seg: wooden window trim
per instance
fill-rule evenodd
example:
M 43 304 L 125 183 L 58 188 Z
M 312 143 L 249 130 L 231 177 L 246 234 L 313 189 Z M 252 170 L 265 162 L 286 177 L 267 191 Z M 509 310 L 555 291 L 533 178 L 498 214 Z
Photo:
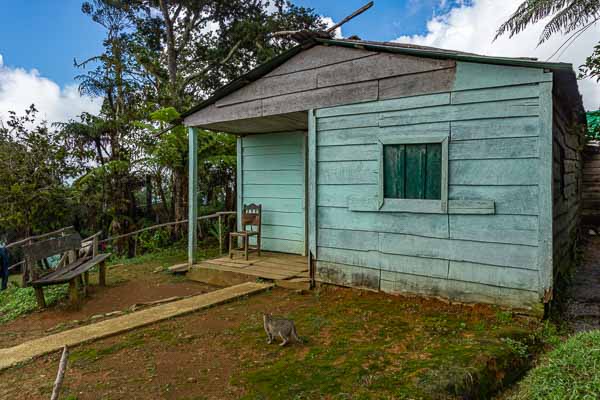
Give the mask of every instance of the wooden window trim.
M 378 138 L 379 175 L 378 188 L 378 210 L 386 212 L 405 212 L 428 213 L 439 213 L 444 214 L 448 212 L 448 168 L 449 164 L 448 149 L 449 135 L 419 135 L 417 136 L 403 136 L 395 138 Z M 441 175 L 441 200 L 416 199 L 406 199 L 384 198 L 384 145 L 406 145 L 409 144 L 442 144 Z
M 372 197 L 361 197 L 349 198 L 348 207 L 352 212 L 399 212 L 433 214 L 476 215 L 495 215 L 495 204 L 494 200 L 477 199 L 448 200 L 449 176 L 449 158 L 448 153 L 450 134 L 441 133 L 433 135 L 421 135 L 401 136 L 396 138 L 378 137 L 378 161 L 379 165 L 378 192 Z M 384 157 L 383 146 L 389 144 L 431 144 L 434 143 L 442 143 L 441 200 L 415 199 L 384 199 Z

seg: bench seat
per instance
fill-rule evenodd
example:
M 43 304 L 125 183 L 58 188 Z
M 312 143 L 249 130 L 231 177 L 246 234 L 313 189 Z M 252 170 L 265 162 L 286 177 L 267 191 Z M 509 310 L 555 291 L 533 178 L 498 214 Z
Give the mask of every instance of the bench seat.
M 31 282 L 31 286 L 38 287 L 67 283 L 78 276 L 83 274 L 103 262 L 110 257 L 110 253 L 105 254 L 101 254 L 95 257 L 88 257 L 80 259 L 73 263 L 67 266 L 46 275 L 41 278 Z

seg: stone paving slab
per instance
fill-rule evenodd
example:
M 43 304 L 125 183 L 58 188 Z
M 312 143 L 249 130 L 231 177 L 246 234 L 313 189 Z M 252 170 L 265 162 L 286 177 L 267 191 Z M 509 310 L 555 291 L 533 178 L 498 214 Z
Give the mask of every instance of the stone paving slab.
M 0 370 L 5 369 L 55 351 L 61 350 L 65 344 L 70 347 L 121 333 L 157 322 L 220 304 L 244 296 L 257 293 L 269 289 L 275 285 L 252 282 L 248 282 L 204 294 L 161 305 L 100 322 L 29 341 L 13 347 L 0 349 Z

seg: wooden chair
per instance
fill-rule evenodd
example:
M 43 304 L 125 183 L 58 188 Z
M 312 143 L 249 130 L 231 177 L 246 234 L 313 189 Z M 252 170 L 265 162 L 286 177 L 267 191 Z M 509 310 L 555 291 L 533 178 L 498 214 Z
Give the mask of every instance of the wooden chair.
M 23 247 L 26 263 L 24 274 L 24 281 L 35 289 L 36 298 L 39 307 L 43 309 L 46 305 L 43 291 L 43 287 L 58 284 L 69 283 L 69 297 L 72 305 L 78 306 L 80 298 L 78 290 L 83 289 L 84 297 L 87 293 L 87 287 L 89 283 L 89 270 L 98 265 L 99 269 L 99 282 L 101 286 L 105 286 L 105 278 L 106 274 L 105 261 L 111 254 L 98 254 L 98 236 L 94 234 L 91 254 L 84 254 L 83 257 L 78 258 L 81 247 L 81 236 L 76 233 L 40 241 Z M 47 258 L 59 254 L 64 254 L 55 270 L 39 268 L 39 264 Z
M 261 232 L 262 210 L 262 205 L 251 204 L 249 205 L 244 205 L 241 218 L 241 231 L 237 232 L 231 232 L 229 238 L 229 255 L 231 259 L 235 253 L 243 253 L 246 261 L 248 258 L 248 253 L 256 250 L 259 257 L 261 253 Z M 235 247 L 233 239 L 241 238 L 242 247 L 240 248 Z M 256 246 L 250 246 L 250 240 L 252 237 L 256 237 Z

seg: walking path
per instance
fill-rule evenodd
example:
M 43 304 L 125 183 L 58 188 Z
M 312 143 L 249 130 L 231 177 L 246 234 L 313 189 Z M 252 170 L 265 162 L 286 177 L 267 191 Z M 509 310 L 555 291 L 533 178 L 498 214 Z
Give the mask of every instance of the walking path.
M 569 327 L 575 332 L 586 331 L 596 329 L 600 329 L 600 236 L 596 235 L 587 237 L 584 249 L 584 256 L 581 264 L 577 267 L 568 291 L 568 298 L 564 312 Z
M 107 337 L 160 321 L 185 314 L 216 305 L 244 296 L 257 293 L 272 287 L 272 284 L 266 284 L 249 282 L 181 300 L 150 308 L 97 323 L 66 331 L 27 342 L 10 348 L 0 349 L 0 371 L 36 357 L 62 349 L 64 345 L 73 346 Z

